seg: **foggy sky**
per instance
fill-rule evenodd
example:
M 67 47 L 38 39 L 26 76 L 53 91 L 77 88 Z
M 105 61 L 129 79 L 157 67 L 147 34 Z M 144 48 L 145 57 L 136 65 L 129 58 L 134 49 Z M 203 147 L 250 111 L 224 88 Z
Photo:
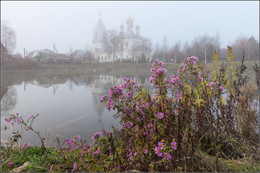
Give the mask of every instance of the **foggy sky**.
M 74 2 L 62 1 L 52 2 L 48 1 L 44 2 L 15 2 L 1 1 L 1 21 L 6 20 L 10 22 L 10 26 L 14 29 L 17 34 L 17 41 L 16 52 L 23 54 L 23 47 L 29 52 L 35 50 L 39 50 L 47 48 L 53 51 L 53 44 L 54 42 L 59 53 L 67 53 L 71 47 L 75 49 L 80 49 L 91 48 L 93 36 L 93 30 L 99 18 L 99 13 L 101 13 L 101 17 L 106 29 L 117 29 L 119 32 L 119 27 L 122 23 L 126 27 L 126 20 L 130 15 L 134 21 L 134 27 L 140 24 L 140 34 L 151 39 L 153 46 L 157 42 L 161 43 L 166 34 L 169 46 L 179 41 L 183 44 L 186 41 L 192 41 L 195 37 L 204 35 L 213 36 L 219 31 L 221 42 L 221 47 L 225 47 L 232 44 L 239 36 L 254 36 L 259 42 L 259 2 L 255 1 L 247 2 L 225 2 L 221 1 L 215 2 L 210 1 L 206 2 L 202 1 L 190 2 L 186 1 L 182 2 L 167 1 L 161 2 L 138 2 L 134 1 L 124 2 L 103 2 L 99 1 L 93 2 L 86 2 L 82 1 Z

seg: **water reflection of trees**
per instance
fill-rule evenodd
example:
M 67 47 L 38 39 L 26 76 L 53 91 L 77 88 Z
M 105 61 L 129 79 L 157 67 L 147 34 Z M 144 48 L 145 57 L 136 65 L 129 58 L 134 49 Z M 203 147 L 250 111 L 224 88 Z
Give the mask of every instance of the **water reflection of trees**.
M 15 107 L 17 100 L 17 92 L 15 88 L 14 87 L 10 87 L 10 89 L 9 87 L 3 96 L 1 96 L 1 116 L 6 116 L 11 113 L 9 111 L 13 109 Z

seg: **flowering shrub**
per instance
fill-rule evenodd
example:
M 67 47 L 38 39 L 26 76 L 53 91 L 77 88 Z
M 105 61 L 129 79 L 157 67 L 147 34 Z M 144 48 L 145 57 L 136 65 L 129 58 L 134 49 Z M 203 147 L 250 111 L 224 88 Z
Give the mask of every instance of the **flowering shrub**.
M 120 145 L 116 146 L 119 155 L 121 160 L 120 168 L 116 168 L 122 170 L 137 169 L 143 171 L 182 171 L 183 158 L 192 158 L 184 163 L 186 164 L 185 170 L 193 171 L 195 167 L 193 162 L 196 151 L 201 150 L 216 157 L 216 164 L 213 170 L 218 171 L 218 157 L 240 157 L 238 146 L 232 142 L 232 138 L 238 140 L 235 120 L 237 115 L 232 111 L 239 101 L 237 94 L 239 89 L 235 85 L 238 79 L 239 68 L 232 61 L 233 56 L 231 47 L 228 47 L 228 54 L 226 64 L 218 62 L 217 54 L 214 55 L 214 61 L 211 74 L 207 73 L 204 69 L 198 62 L 198 58 L 190 55 L 180 66 L 176 74 L 166 77 L 167 70 L 163 66 L 163 62 L 155 61 L 152 65 L 150 81 L 154 88 L 150 91 L 135 83 L 132 79 L 125 79 L 122 85 L 112 87 L 109 91 L 109 95 L 102 96 L 101 102 L 105 102 L 108 110 L 117 110 L 115 117 L 121 118 L 119 120 L 122 125 L 119 134 Z
M 169 163 L 175 163 L 186 154 L 189 155 L 189 141 L 194 132 L 200 128 L 205 128 L 200 126 L 199 116 L 206 110 L 205 107 L 210 102 L 209 98 L 215 99 L 219 98 L 223 98 L 224 91 L 222 85 L 216 81 L 209 82 L 203 70 L 197 62 L 198 58 L 190 55 L 181 65 L 176 75 L 171 75 L 170 78 L 166 78 L 167 69 L 163 68 L 163 61 L 157 62 L 156 60 L 152 65 L 150 81 L 154 88 L 151 92 L 141 86 L 136 84 L 133 80 L 125 78 L 122 85 L 112 87 L 109 91 L 109 96 L 105 95 L 101 98 L 101 102 L 105 102 L 108 110 L 115 109 L 118 111 L 115 117 L 120 117 L 120 122 L 122 125 L 120 131 L 120 137 L 125 140 L 121 140 L 124 154 L 120 153 L 123 158 L 129 164 L 125 165 L 120 165 L 120 169 L 139 169 L 143 171 L 151 170 L 153 166 L 158 170 L 177 170 L 176 166 Z M 153 161 L 150 163 L 146 160 Z M 186 146 L 183 146 L 184 141 Z M 172 167 L 168 168 L 170 164 Z

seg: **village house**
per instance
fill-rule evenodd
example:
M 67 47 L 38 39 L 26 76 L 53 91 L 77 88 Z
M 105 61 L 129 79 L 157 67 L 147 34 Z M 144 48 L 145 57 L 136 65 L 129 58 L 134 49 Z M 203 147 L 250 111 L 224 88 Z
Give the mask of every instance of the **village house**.
M 71 58 L 74 60 L 84 62 L 92 62 L 94 60 L 93 57 L 92 53 L 89 51 L 87 50 L 77 49 L 71 54 Z
M 70 57 L 62 53 L 56 53 L 48 49 L 42 49 L 44 50 L 39 50 L 30 52 L 30 53 L 25 57 L 34 61 L 45 62 L 60 62 L 67 61 L 71 60 Z

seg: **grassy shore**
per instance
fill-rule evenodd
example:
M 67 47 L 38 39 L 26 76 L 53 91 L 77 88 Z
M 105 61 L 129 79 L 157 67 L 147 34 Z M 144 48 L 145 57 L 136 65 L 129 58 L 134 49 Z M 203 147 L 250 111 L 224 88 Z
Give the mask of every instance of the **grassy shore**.
M 11 155 L 9 155 L 9 159 L 6 159 L 4 163 L 1 163 L 1 167 L 0 171 L 3 172 L 52 172 L 51 167 L 52 164 L 57 164 L 64 165 L 61 167 L 54 167 L 53 172 L 59 171 L 57 172 L 70 172 L 73 168 L 69 165 L 63 163 L 64 158 L 59 149 L 55 148 L 46 148 L 49 154 L 47 158 L 42 153 L 42 148 L 35 146 L 34 147 L 30 147 L 23 150 L 17 149 L 19 148 L 13 149 L 2 149 L 1 153 L 4 155 L 8 152 L 11 152 Z M 259 164 L 251 158 L 243 158 L 241 159 L 219 159 L 219 168 L 220 172 L 260 172 Z M 202 172 L 209 172 L 213 171 L 215 157 L 211 156 L 206 153 L 201 151 L 202 152 L 196 152 L 195 156 L 198 167 L 197 171 Z M 138 172 L 140 171 L 134 170 L 128 170 L 127 172 Z M 11 161 L 13 165 L 8 166 Z M 22 170 L 18 167 L 22 166 Z
M 150 63 L 133 64 L 129 63 L 114 63 L 112 64 L 106 63 L 92 64 L 86 63 L 84 64 L 59 64 L 61 65 L 55 64 L 41 64 L 37 67 L 18 68 L 9 70 L 8 69 L 2 70 L 2 73 L 19 72 L 29 73 L 30 72 L 37 73 L 37 71 L 41 73 L 42 72 L 46 73 L 47 70 L 49 72 L 47 73 L 60 74 L 104 74 L 117 75 L 119 74 L 124 76 L 125 75 L 141 75 L 139 74 L 145 75 L 149 75 L 150 73 L 150 69 L 153 65 Z M 255 65 L 255 61 L 247 61 L 244 63 L 247 67 L 247 74 L 252 75 L 250 74 L 254 74 L 253 66 Z M 167 68 L 169 72 L 176 72 L 180 64 L 170 63 L 165 63 L 165 67 Z M 211 63 L 206 64 L 202 63 L 203 66 L 205 66 L 205 69 L 210 71 Z M 259 62 L 256 62 L 258 65 L 259 67 Z M 241 62 L 237 62 L 238 64 Z

